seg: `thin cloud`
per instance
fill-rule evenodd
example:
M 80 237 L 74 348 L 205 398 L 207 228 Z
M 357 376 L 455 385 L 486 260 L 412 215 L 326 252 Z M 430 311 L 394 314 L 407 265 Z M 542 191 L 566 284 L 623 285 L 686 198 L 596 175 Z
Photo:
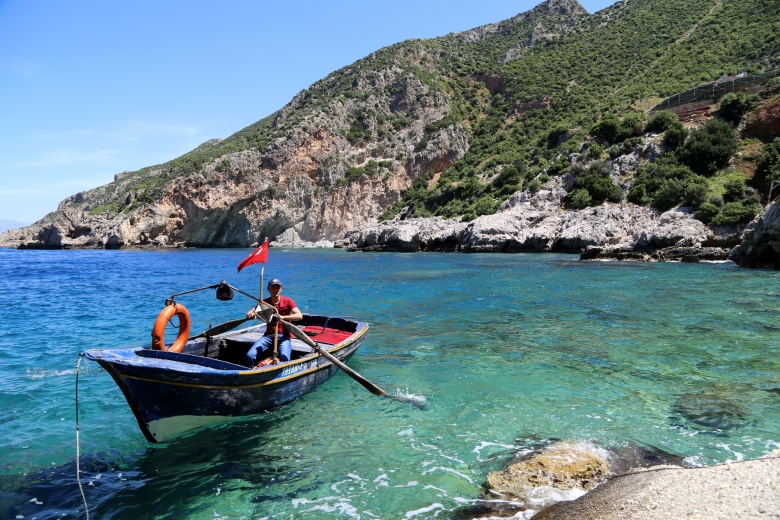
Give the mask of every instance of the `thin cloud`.
M 6 71 L 10 75 L 24 78 L 28 78 L 40 76 L 44 68 L 39 63 L 18 59 L 1 63 L 0 64 L 0 70 Z
M 19 168 L 43 168 L 73 164 L 111 165 L 116 162 L 116 158 L 119 153 L 117 150 L 100 150 L 82 151 L 74 149 L 61 149 L 59 150 L 52 150 L 43 154 L 37 158 L 19 163 L 13 166 Z
M 129 121 L 117 127 L 108 129 L 91 129 L 85 128 L 49 133 L 40 132 L 34 135 L 35 139 L 56 141 L 61 140 L 78 139 L 86 137 L 95 138 L 111 138 L 123 141 L 134 141 L 150 135 L 169 135 L 190 137 L 202 133 L 203 129 L 199 127 L 190 125 L 165 123 L 153 121 Z
M 88 180 L 83 180 L 67 182 L 45 183 L 41 188 L 22 188 L 14 189 L 0 188 L 0 197 L 33 197 L 38 198 L 48 195 L 56 195 L 59 199 L 63 199 L 73 193 L 90 190 L 106 184 L 105 179 L 92 181 Z

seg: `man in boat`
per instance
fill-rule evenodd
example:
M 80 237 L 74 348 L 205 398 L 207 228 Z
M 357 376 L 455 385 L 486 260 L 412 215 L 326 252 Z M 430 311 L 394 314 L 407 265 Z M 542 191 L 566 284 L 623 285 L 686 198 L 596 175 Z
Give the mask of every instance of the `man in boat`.
M 291 298 L 281 295 L 282 289 L 282 282 L 275 278 L 269 281 L 267 288 L 272 295 L 262 301 L 273 306 L 277 310 L 274 318 L 268 323 L 264 336 L 254 343 L 247 353 L 245 362 L 246 366 L 255 368 L 269 365 L 278 361 L 284 362 L 290 360 L 292 347 L 288 330 L 278 322 L 279 319 L 287 321 L 297 321 L 302 319 L 302 314 L 295 303 Z M 260 309 L 259 305 L 247 311 L 247 318 L 254 319 L 258 317 Z M 275 358 L 278 351 L 278 360 Z

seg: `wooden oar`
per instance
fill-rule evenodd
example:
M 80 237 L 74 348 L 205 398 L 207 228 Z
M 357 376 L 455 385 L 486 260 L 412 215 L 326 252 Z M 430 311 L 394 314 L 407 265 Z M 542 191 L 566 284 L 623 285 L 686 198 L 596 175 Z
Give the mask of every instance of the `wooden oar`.
M 228 331 L 249 320 L 251 318 L 244 318 L 238 319 L 226 322 L 210 328 L 203 332 L 197 335 L 190 338 L 190 340 L 195 339 L 202 337 L 211 337 Z
M 280 320 L 283 326 L 289 330 L 294 335 L 346 373 L 364 387 L 375 395 L 379 396 L 392 397 L 383 390 L 366 379 L 309 338 L 303 331 L 296 326 L 284 320 Z

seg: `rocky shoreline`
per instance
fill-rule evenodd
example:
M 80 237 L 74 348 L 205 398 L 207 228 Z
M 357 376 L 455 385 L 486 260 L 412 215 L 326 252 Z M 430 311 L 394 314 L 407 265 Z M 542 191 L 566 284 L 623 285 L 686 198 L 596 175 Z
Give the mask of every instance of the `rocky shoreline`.
M 585 520 L 617 520 L 672 519 L 685 518 L 694 520 L 731 519 L 780 519 L 780 450 L 776 450 L 762 458 L 701 468 L 684 468 L 673 466 L 656 466 L 636 471 L 610 480 L 574 501 L 557 503 L 532 517 L 539 520 L 558 520 L 575 518 Z
M 271 247 L 334 247 L 356 252 L 456 252 L 469 253 L 492 252 L 503 253 L 548 252 L 579 254 L 582 260 L 620 260 L 678 262 L 721 262 L 732 260 L 742 267 L 780 269 L 780 210 L 775 202 L 745 228 L 734 227 L 714 230 L 695 218 L 688 208 L 680 207 L 663 212 L 629 203 L 608 203 L 579 210 L 562 209 L 566 191 L 559 187 L 552 186 L 534 193 L 527 191 L 517 192 L 494 214 L 481 216 L 469 222 L 438 217 L 407 218 L 404 211 L 391 221 L 365 226 L 346 232 L 343 238 L 333 241 L 324 239 L 314 242 L 305 240 L 291 227 L 272 239 Z M 93 233 L 80 227 L 81 218 L 65 210 L 48 221 L 17 230 L 10 230 L 0 235 L 0 247 L 24 249 L 139 248 L 204 247 L 204 245 L 172 242 L 161 234 L 153 240 L 125 241 L 120 229 L 108 234 L 108 240 L 98 239 Z M 210 247 L 230 247 L 236 245 L 217 243 Z
M 516 459 L 503 469 L 489 474 L 484 485 L 484 491 L 474 505 L 459 511 L 457 518 L 479 519 L 514 518 L 549 520 L 570 519 L 672 519 L 780 518 L 780 449 L 753 460 L 732 462 L 705 467 L 687 468 L 682 458 L 659 450 L 630 443 L 620 448 L 604 448 L 589 442 L 559 440 L 521 449 Z
M 536 252 L 579 253 L 583 260 L 624 260 L 692 262 L 729 260 L 732 248 L 740 244 L 740 228 L 712 231 L 684 207 L 661 213 L 653 209 L 628 203 L 609 203 L 581 210 L 562 210 L 562 200 L 567 193 L 559 187 L 534 193 L 518 192 L 502 205 L 497 213 L 480 217 L 468 223 L 436 217 L 405 219 L 403 214 L 391 221 L 349 232 L 334 245 L 352 251 L 437 252 L 501 252 L 505 253 Z

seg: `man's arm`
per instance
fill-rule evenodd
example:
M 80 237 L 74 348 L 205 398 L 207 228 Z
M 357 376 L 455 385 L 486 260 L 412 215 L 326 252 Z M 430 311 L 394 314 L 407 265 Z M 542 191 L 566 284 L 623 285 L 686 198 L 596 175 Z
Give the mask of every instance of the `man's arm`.
M 303 317 L 301 312 L 298 308 L 297 306 L 292 309 L 290 314 L 286 316 L 280 316 L 280 318 L 286 321 L 298 321 L 302 319 Z

